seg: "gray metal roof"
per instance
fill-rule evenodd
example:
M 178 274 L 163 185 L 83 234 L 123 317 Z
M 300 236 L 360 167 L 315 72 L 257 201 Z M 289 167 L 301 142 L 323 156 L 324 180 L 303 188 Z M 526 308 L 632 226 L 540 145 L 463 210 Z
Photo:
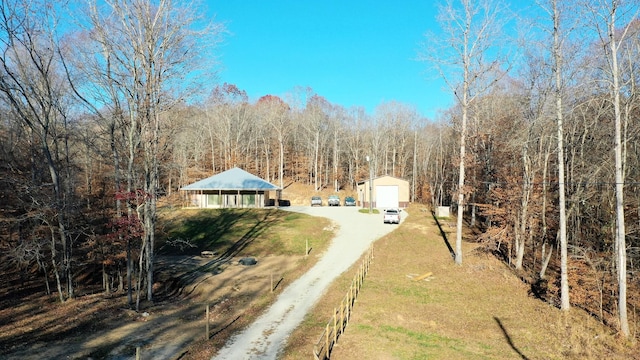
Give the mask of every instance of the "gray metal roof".
M 272 184 L 262 179 L 239 168 L 236 167 L 205 179 L 196 182 L 181 188 L 181 190 L 253 190 L 260 191 L 281 190 L 278 186 Z

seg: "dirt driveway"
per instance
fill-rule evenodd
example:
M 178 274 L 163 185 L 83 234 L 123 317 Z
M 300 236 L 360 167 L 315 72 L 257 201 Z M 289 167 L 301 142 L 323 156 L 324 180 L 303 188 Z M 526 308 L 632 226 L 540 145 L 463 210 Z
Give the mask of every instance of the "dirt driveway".
M 339 227 L 333 242 L 317 264 L 301 277 L 288 286 L 280 295 L 274 304 L 250 326 L 240 333 L 232 337 L 213 359 L 276 359 L 290 333 L 297 327 L 309 310 L 322 295 L 332 281 L 356 262 L 375 240 L 395 229 L 397 225 L 383 224 L 382 215 L 361 214 L 355 207 L 294 207 L 283 209 L 332 219 Z M 402 219 L 407 216 L 407 212 L 402 212 Z

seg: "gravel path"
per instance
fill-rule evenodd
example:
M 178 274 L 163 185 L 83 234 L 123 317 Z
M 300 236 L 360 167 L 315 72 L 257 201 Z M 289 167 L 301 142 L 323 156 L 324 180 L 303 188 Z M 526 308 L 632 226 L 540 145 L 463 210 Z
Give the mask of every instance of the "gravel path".
M 372 215 L 359 213 L 356 207 L 315 207 L 293 206 L 281 209 L 332 219 L 339 227 L 336 236 L 326 252 L 316 265 L 284 290 L 273 305 L 251 325 L 240 333 L 232 337 L 213 359 L 245 360 L 254 359 L 276 359 L 283 347 L 288 336 L 298 325 L 312 306 L 322 295 L 333 280 L 357 261 L 375 240 L 395 229 L 397 225 L 383 224 L 382 215 Z M 409 214 L 402 212 L 402 220 Z

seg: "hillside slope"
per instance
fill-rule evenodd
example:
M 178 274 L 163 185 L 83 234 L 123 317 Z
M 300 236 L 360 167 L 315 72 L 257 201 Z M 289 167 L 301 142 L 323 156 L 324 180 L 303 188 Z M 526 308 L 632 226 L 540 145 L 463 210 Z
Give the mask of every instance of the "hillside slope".
M 617 338 L 613 330 L 602 325 L 579 309 L 574 308 L 567 314 L 548 304 L 529 296 L 528 287 L 515 276 L 510 269 L 493 257 L 474 250 L 474 244 L 464 243 L 464 262 L 462 266 L 455 265 L 432 216 L 426 209 L 415 206 L 409 209 L 411 216 L 394 232 L 374 243 L 375 257 L 355 306 L 349 325 L 333 351 L 331 359 L 369 358 L 374 359 L 513 359 L 640 359 L 635 344 L 624 343 Z M 355 270 L 351 269 L 340 278 L 291 337 L 284 359 L 297 359 L 311 356 L 313 347 L 320 336 L 333 311 L 344 295 Z M 454 241 L 454 228 L 445 227 L 449 240 Z M 431 276 L 419 281 L 413 280 L 430 272 Z

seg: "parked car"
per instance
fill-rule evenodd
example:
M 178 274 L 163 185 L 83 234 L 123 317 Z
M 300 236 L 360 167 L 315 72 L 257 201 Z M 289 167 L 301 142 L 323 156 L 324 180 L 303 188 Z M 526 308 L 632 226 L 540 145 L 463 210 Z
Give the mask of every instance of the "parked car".
M 340 206 L 340 198 L 336 195 L 330 195 L 328 198 L 328 206 Z
M 344 198 L 344 206 L 356 206 L 356 202 L 354 198 L 349 196 Z
M 399 224 L 400 222 L 400 210 L 398 209 L 386 209 L 384 212 L 383 218 L 383 222 L 386 223 L 392 223 Z
M 313 196 L 311 199 L 311 206 L 322 206 L 322 198 L 319 196 Z

